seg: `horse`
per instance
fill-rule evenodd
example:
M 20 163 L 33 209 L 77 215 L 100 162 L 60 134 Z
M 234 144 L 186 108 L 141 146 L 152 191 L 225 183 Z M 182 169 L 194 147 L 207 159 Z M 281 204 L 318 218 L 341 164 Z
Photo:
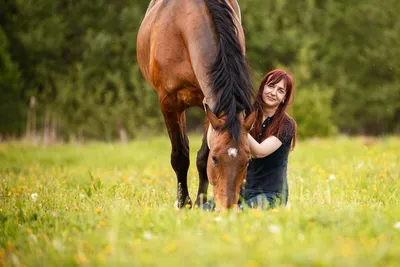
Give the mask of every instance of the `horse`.
M 187 176 L 189 165 L 189 143 L 186 130 L 186 119 L 185 110 L 190 107 L 204 107 L 206 115 L 202 144 L 197 154 L 197 167 L 199 175 L 199 183 L 195 206 L 200 206 L 207 201 L 207 194 L 209 183 L 213 186 L 217 211 L 237 207 L 240 189 L 245 179 L 250 153 L 247 136 L 256 116 L 252 110 L 251 99 L 254 95 L 249 68 L 245 54 L 245 44 L 244 33 L 241 23 L 240 8 L 236 0 L 151 0 L 138 32 L 137 41 L 137 58 L 142 74 L 158 94 L 158 100 L 170 139 L 172 149 L 170 159 L 177 178 L 177 196 L 174 206 L 179 209 L 185 207 L 192 208 L 192 201 L 188 193 Z M 207 131 L 209 123 L 213 126 L 210 135 L 211 142 L 207 145 Z

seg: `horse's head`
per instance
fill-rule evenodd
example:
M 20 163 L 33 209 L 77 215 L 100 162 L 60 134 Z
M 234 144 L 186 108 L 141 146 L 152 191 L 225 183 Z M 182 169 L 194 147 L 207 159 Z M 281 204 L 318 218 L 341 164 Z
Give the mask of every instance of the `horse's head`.
M 236 206 L 238 202 L 240 188 L 243 184 L 246 177 L 248 163 L 250 159 L 250 150 L 247 135 L 255 119 L 255 112 L 251 113 L 246 119 L 243 115 L 238 115 L 238 119 L 240 120 L 241 128 L 239 139 L 235 142 L 228 130 L 222 130 L 225 123 L 225 117 L 219 118 L 206 106 L 206 115 L 213 129 L 208 135 L 210 152 L 209 153 L 207 165 L 207 172 L 208 178 L 214 189 L 214 196 L 216 204 L 216 211 L 232 208 Z

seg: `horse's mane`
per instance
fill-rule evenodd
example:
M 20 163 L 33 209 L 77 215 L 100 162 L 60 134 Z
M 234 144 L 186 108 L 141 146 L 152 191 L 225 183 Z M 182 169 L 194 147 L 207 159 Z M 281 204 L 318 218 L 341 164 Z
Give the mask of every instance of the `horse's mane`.
M 243 111 L 248 115 L 252 110 L 251 100 L 250 99 L 253 91 L 248 64 L 245 56 L 237 36 L 238 30 L 234 23 L 233 12 L 225 1 L 211 0 L 205 0 L 206 5 L 210 13 L 218 35 L 219 41 L 219 46 L 216 58 L 210 67 L 211 84 L 212 92 L 216 97 L 216 103 L 213 112 L 218 116 L 225 115 L 227 119 L 223 129 L 227 129 L 231 134 L 236 143 L 240 135 L 240 122 L 237 114 Z

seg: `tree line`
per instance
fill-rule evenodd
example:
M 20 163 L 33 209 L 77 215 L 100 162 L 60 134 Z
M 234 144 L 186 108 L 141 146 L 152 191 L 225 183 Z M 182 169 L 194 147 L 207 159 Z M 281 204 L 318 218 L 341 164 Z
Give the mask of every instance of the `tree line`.
M 136 35 L 149 1 L 139 0 L 132 1 L 120 0 L 111 1 L 99 0 L 86 1 L 46 0 L 29 1 L 23 0 L 0 0 L 0 136 L 37 138 L 45 142 L 65 141 L 130 139 L 149 131 L 156 134 L 165 130 L 155 91 L 143 80 L 136 59 Z M 369 0 L 352 2 L 328 0 L 289 1 L 247 0 L 239 1 L 246 38 L 247 55 L 252 69 L 255 89 L 265 73 L 274 68 L 281 67 L 290 70 L 295 76 L 296 91 L 295 100 L 290 112 L 297 121 L 300 137 L 333 135 L 338 133 L 375 135 L 400 133 L 400 20 L 397 15 L 400 11 L 400 2 L 396 0 Z M 194 129 L 201 124 L 204 116 L 201 108 L 189 112 L 189 128 Z

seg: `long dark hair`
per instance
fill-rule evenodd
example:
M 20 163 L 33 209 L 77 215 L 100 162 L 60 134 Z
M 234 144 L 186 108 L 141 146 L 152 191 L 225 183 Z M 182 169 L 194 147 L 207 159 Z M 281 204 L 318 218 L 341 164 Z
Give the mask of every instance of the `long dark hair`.
M 210 67 L 209 75 L 211 76 L 212 84 L 212 92 L 216 97 L 216 103 L 213 112 L 219 117 L 223 115 L 227 118 L 226 123 L 223 129 L 228 129 L 232 136 L 234 141 L 237 142 L 240 135 L 240 121 L 237 115 L 244 110 L 248 115 L 252 110 L 251 99 L 253 92 L 249 69 L 247 61 L 237 36 L 238 30 L 235 25 L 232 10 L 225 1 L 211 0 L 206 0 L 205 3 L 210 13 L 215 26 L 219 41 L 219 46 L 216 58 Z
M 288 105 L 292 103 L 294 99 L 294 80 L 292 75 L 288 72 L 284 70 L 280 69 L 276 69 L 271 71 L 264 76 L 259 87 L 258 92 L 254 105 L 254 109 L 256 113 L 256 118 L 253 129 L 250 133 L 255 139 L 257 137 L 257 133 L 261 133 L 263 114 L 263 107 L 265 104 L 263 100 L 263 93 L 265 85 L 275 84 L 283 80 L 286 86 L 286 94 L 284 103 L 280 103 L 273 117 L 273 119 L 264 136 L 262 136 L 262 140 L 264 140 L 272 135 L 277 136 L 281 135 L 281 134 L 284 129 L 284 120 L 288 119 L 293 121 L 295 128 L 295 133 L 292 140 L 291 147 L 292 151 L 294 149 L 296 141 L 296 123 L 293 118 L 288 115 L 286 111 Z

